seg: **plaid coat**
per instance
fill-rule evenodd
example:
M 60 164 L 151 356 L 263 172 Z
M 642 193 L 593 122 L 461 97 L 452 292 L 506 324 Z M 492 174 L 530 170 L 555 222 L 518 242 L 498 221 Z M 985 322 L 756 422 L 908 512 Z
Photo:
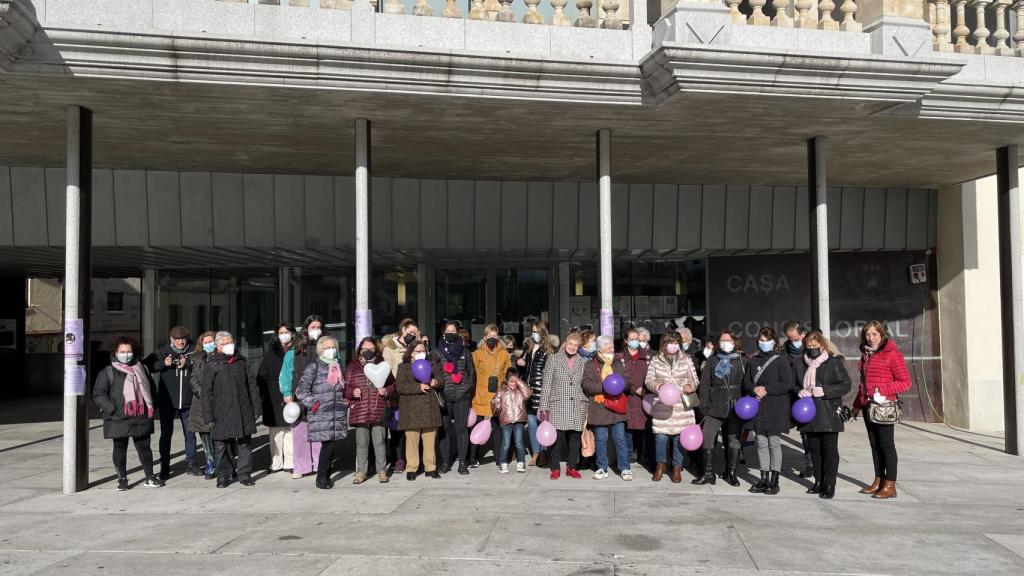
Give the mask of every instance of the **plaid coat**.
M 571 370 L 568 365 L 567 358 L 563 350 L 558 353 L 549 357 L 545 365 L 539 410 L 549 412 L 549 420 L 557 430 L 569 430 L 582 431 L 589 401 L 582 388 L 582 380 L 587 361 L 578 355 Z

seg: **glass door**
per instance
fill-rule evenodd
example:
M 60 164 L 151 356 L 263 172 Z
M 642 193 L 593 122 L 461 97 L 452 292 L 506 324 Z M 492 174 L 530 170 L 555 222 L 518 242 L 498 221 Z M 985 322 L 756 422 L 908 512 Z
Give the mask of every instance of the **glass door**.
M 529 333 L 531 324 L 537 319 L 549 322 L 550 308 L 551 270 L 547 268 L 497 268 L 496 273 L 496 322 L 503 333 L 515 336 L 518 345 L 522 345 L 523 337 Z

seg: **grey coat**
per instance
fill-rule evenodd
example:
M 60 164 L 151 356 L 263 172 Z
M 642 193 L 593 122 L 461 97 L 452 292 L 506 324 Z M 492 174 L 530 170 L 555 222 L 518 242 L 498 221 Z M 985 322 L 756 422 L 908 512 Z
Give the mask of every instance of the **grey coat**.
M 545 366 L 539 410 L 549 413 L 549 420 L 557 430 L 569 430 L 582 431 L 589 401 L 582 388 L 583 373 L 588 360 L 580 356 L 576 356 L 574 366 L 570 369 L 568 365 L 568 359 L 563 350 L 549 357 Z
M 329 366 L 316 358 L 307 364 L 301 376 L 295 392 L 296 396 L 307 411 L 308 433 L 309 440 L 313 442 L 327 442 L 346 439 L 348 430 L 348 404 L 344 397 L 344 387 L 343 370 L 338 383 L 334 385 L 328 383 Z

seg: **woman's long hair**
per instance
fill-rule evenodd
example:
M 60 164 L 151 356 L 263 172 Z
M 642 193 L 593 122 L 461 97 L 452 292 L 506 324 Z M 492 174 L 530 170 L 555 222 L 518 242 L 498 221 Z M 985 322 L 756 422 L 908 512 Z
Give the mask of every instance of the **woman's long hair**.
M 311 345 L 315 347 L 315 342 L 310 339 L 308 335 L 308 327 L 314 322 L 319 322 L 321 325 L 321 332 L 323 332 L 323 328 L 324 320 L 318 315 L 312 314 L 307 316 L 303 323 L 302 336 L 293 347 L 296 355 L 307 354 L 307 347 Z

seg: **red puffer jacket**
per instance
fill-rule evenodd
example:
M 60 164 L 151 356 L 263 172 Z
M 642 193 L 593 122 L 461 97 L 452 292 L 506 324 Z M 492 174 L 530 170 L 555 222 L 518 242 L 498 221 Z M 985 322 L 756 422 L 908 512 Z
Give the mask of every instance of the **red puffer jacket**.
M 910 389 L 912 383 L 904 357 L 892 340 L 887 340 L 879 351 L 870 356 L 863 355 L 859 365 L 861 376 L 861 381 L 853 409 L 859 409 L 868 404 L 876 388 L 889 400 L 896 400 L 898 395 Z
M 345 388 L 344 395 L 349 403 L 349 425 L 382 425 L 384 411 L 388 406 L 390 400 L 396 397 L 395 378 L 389 375 L 388 379 L 383 389 L 387 393 L 382 397 L 366 376 L 362 365 L 357 358 L 347 365 L 344 375 Z M 361 397 L 356 399 L 353 392 L 357 389 L 361 390 Z M 378 358 L 374 363 L 378 363 L 382 360 Z

